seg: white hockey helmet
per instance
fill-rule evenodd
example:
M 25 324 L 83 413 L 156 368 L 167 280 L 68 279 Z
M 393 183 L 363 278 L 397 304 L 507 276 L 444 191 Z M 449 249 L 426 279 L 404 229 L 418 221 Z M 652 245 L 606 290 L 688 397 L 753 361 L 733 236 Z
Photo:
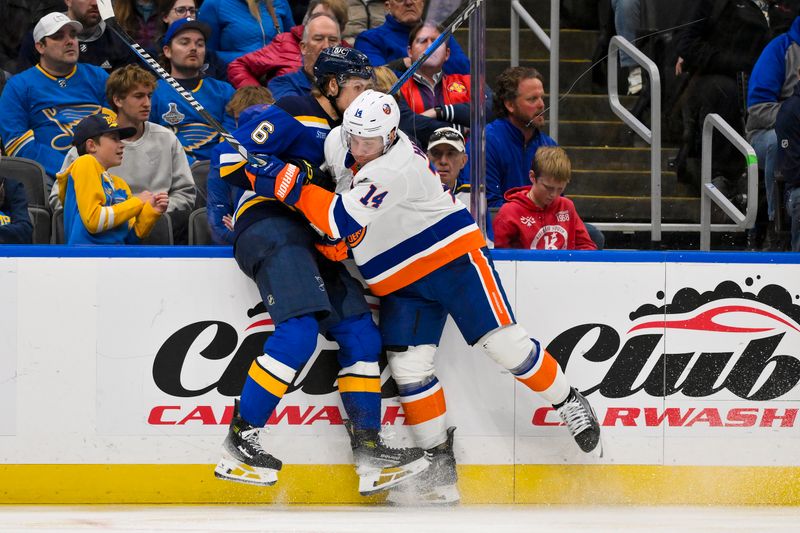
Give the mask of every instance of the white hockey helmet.
M 394 98 L 390 95 L 369 89 L 358 95 L 343 113 L 342 131 L 345 136 L 345 141 L 349 147 L 350 136 L 354 135 L 367 138 L 372 137 L 381 137 L 383 141 L 383 154 L 389 148 L 396 136 L 396 132 L 399 126 L 400 114 L 399 108 Z

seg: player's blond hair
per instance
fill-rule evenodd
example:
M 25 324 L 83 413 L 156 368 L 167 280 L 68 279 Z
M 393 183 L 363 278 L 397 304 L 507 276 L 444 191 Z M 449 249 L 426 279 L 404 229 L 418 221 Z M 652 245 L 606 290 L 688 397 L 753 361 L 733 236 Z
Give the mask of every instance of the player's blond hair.
M 271 93 L 268 88 L 261 86 L 244 86 L 237 89 L 226 106 L 225 111 L 232 116 L 237 116 L 243 111 L 249 107 L 260 104 L 273 104 L 275 101 Z
M 552 179 L 560 184 L 568 184 L 571 178 L 571 163 L 569 158 L 565 151 L 560 147 L 554 146 L 545 146 L 537 149 L 531 169 L 533 171 L 536 178 L 544 176 Z

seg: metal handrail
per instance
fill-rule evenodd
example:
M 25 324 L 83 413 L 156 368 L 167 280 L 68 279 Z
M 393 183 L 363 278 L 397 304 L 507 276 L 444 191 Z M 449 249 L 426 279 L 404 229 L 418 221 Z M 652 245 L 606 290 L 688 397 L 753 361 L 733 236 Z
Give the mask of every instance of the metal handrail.
M 756 154 L 752 146 L 743 138 L 719 115 L 715 113 L 711 113 L 705 116 L 702 134 L 701 179 L 701 221 L 700 225 L 701 237 L 701 250 L 710 251 L 710 233 L 712 229 L 716 231 L 742 231 L 753 227 L 756 219 L 758 199 L 758 163 Z M 747 164 L 747 173 L 748 181 L 746 214 L 742 214 L 711 182 L 712 176 L 712 137 L 715 129 L 724 135 L 745 157 Z M 710 222 L 712 201 L 722 209 L 730 218 L 734 220 L 735 224 L 719 224 L 712 226 Z
M 608 56 L 608 91 L 609 101 L 612 111 L 626 124 L 650 145 L 651 158 L 651 221 L 649 225 L 651 232 L 651 241 L 656 242 L 661 241 L 662 223 L 661 202 L 662 192 L 661 169 L 661 87 L 659 71 L 655 63 L 629 41 L 618 35 L 614 35 L 610 40 Z M 650 81 L 651 129 L 646 126 L 620 103 L 618 91 L 618 50 L 624 51 L 649 73 Z M 627 229 L 647 228 L 648 224 L 631 224 Z
M 519 65 L 519 40 L 520 26 L 519 22 L 521 18 L 543 44 L 550 53 L 550 60 L 549 93 L 550 97 L 549 108 L 549 136 L 558 142 L 559 110 L 559 83 L 560 39 L 560 0 L 551 0 L 550 37 L 531 16 L 518 0 L 512 0 L 511 5 L 510 46 L 511 66 L 515 67 Z

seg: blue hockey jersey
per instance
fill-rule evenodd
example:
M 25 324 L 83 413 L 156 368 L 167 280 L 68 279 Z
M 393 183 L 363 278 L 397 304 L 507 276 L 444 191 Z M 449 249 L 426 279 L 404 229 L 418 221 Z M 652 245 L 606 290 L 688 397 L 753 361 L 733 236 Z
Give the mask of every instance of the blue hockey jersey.
M 330 130 L 339 124 L 325 112 L 314 96 L 291 96 L 282 99 L 239 127 L 233 134 L 251 154 L 270 155 L 286 161 L 299 159 L 307 161 L 316 167 L 324 163 L 324 142 Z M 247 190 L 240 198 L 234 214 L 234 227 L 236 236 L 255 221 L 271 216 L 302 216 L 280 202 L 256 195 L 245 172 L 246 161 L 227 143 L 220 143 L 211 164 L 219 170 L 220 176 L 229 183 Z
M 159 80 L 153 94 L 150 121 L 172 129 L 184 148 L 191 164 L 196 160 L 207 160 L 211 159 L 213 149 L 221 140 L 219 133 L 207 123 L 203 117 L 171 87 L 163 80 Z M 211 78 L 205 78 L 200 80 L 195 88 L 191 91 L 193 96 L 206 110 L 229 131 L 234 127 L 234 119 L 224 111 L 235 90 L 230 84 Z
M 104 70 L 92 65 L 78 63 L 69 75 L 62 77 L 54 77 L 37 65 L 11 78 L 0 96 L 0 135 L 7 155 L 32 159 L 42 164 L 49 177 L 54 180 L 72 143 L 74 126 L 86 116 L 100 112 L 113 116 L 113 112 L 106 107 L 105 84 L 108 76 Z

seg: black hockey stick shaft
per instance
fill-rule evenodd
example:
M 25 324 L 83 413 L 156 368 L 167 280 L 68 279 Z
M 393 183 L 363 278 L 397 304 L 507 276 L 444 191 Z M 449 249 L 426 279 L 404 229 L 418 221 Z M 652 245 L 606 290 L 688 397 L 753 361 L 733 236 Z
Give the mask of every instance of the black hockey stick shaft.
M 465 7 L 462 12 L 456 15 L 446 27 L 440 36 L 430 44 L 423 54 L 403 73 L 395 84 L 390 89 L 389 94 L 394 95 L 402 86 L 414 73 L 419 67 L 423 63 L 447 40 L 451 37 L 454 31 L 463 24 L 474 11 L 479 7 L 483 0 L 470 0 Z
M 165 81 L 205 119 L 207 124 L 217 131 L 243 158 L 256 165 L 264 163 L 257 158 L 249 154 L 244 146 L 233 137 L 220 122 L 216 119 L 184 88 L 145 50 L 124 31 L 116 22 L 110 0 L 97 0 L 98 8 L 103 19 L 111 30 L 149 66 L 159 77 Z

